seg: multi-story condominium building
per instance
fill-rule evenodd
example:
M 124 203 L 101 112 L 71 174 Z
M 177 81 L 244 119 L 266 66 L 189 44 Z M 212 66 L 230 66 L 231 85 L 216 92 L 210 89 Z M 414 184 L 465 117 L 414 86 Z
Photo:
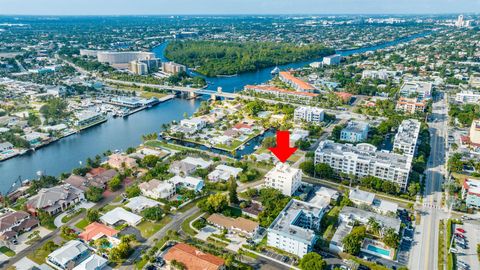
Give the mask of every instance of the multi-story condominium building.
M 394 78 L 397 73 L 398 72 L 392 71 L 388 71 L 384 69 L 380 70 L 364 70 L 362 73 L 362 79 L 376 79 L 385 80 L 389 79 Z
M 297 91 L 302 92 L 312 92 L 317 89 L 310 84 L 300 79 L 295 77 L 291 72 L 283 71 L 279 73 L 279 79 L 293 88 Z
M 178 64 L 173 62 L 163 62 L 162 64 L 162 68 L 163 72 L 174 74 L 176 74 L 180 72 L 186 72 L 187 69 L 185 65 Z
M 401 125 L 399 127 L 394 139 L 393 151 L 396 152 L 407 155 L 415 155 L 417 147 L 417 143 L 420 131 L 421 124 L 418 120 L 414 119 L 407 119 L 402 121 Z
M 132 61 L 143 59 L 153 59 L 155 58 L 155 54 L 150 52 L 138 52 L 140 51 L 132 52 L 125 52 L 103 51 L 99 51 L 97 54 L 97 60 L 102 63 L 107 63 L 112 65 L 119 64 L 127 64 L 131 62 Z
M 333 55 L 324 57 L 322 63 L 325 65 L 336 65 L 340 64 L 342 57 L 340 54 L 335 54 Z
M 148 65 L 137 60 L 130 62 L 129 70 L 135 74 L 142 75 L 148 74 Z
M 403 97 L 410 97 L 414 96 L 422 100 L 431 98 L 432 90 L 433 86 L 432 83 L 428 82 L 412 81 L 407 81 L 401 86 L 400 91 L 400 95 Z
M 324 110 L 320 108 L 307 106 L 300 106 L 295 109 L 294 114 L 294 121 L 296 122 L 303 121 L 307 122 L 320 123 L 324 118 Z
M 408 156 L 381 151 L 377 151 L 376 147 L 370 144 L 362 143 L 355 146 L 348 144 L 341 144 L 328 140 L 320 142 L 319 146 L 315 152 L 315 164 L 322 163 L 326 163 L 338 172 L 354 175 L 361 178 L 368 176 L 372 176 L 398 184 L 402 189 L 406 189 L 408 181 L 412 160 L 412 156 Z
M 470 128 L 469 135 L 470 143 L 477 146 L 480 146 L 480 120 L 473 120 Z
M 309 252 L 311 251 L 317 239 L 315 232 L 320 229 L 320 222 L 328 207 L 328 202 L 325 201 L 325 205 L 315 205 L 294 199 L 292 199 L 286 206 L 273 222 L 268 229 L 267 241 L 267 245 L 274 247 L 295 255 L 301 258 Z
M 75 112 L 75 117 L 76 119 L 74 123 L 76 126 L 86 126 L 97 123 L 103 121 L 107 120 L 106 119 L 101 113 L 99 113 L 92 111 L 87 110 L 83 110 L 76 113 Z
M 274 188 L 281 191 L 284 195 L 288 196 L 292 196 L 295 192 L 301 185 L 302 173 L 299 169 L 291 167 L 284 163 L 279 162 L 276 166 L 269 171 L 265 176 L 265 186 L 268 187 Z
M 468 90 L 464 90 L 456 94 L 455 99 L 456 102 L 463 103 L 478 103 L 480 100 L 480 92 Z
M 398 111 L 402 111 L 408 113 L 413 114 L 416 112 L 424 112 L 427 106 L 427 104 L 426 100 L 420 100 L 417 98 L 412 98 L 400 97 L 398 101 L 397 100 L 396 109 Z
M 247 91 L 250 91 L 255 93 L 267 95 L 271 96 L 276 97 L 291 99 L 302 101 L 310 101 L 315 98 L 319 96 L 318 94 L 309 92 L 302 92 L 292 91 L 273 86 L 265 85 L 247 85 L 243 88 Z
M 470 179 L 466 179 L 463 184 L 462 189 L 462 199 L 464 199 L 467 206 L 468 207 L 473 207 L 480 208 L 480 180 Z
M 341 130 L 340 139 L 340 140 L 344 141 L 353 142 L 360 142 L 366 140 L 368 136 L 369 127 L 368 123 L 356 121 L 349 121 L 346 127 Z

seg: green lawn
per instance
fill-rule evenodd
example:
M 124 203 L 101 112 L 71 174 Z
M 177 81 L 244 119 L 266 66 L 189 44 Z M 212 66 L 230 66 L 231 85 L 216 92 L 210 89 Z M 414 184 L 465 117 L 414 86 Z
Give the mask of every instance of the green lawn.
M 7 247 L 6 246 L 2 246 L 1 248 L 0 246 L 0 252 L 4 254 L 9 257 L 12 257 L 16 255 L 16 253 Z
M 50 252 L 40 249 L 38 249 L 28 255 L 26 256 L 30 259 L 36 263 L 40 265 L 45 263 L 45 259 L 49 254 Z
M 141 234 L 144 238 L 148 238 L 150 237 L 162 228 L 172 220 L 170 216 L 165 216 L 162 220 L 158 222 L 144 221 L 135 227 L 140 230 Z
M 197 212 L 197 213 L 189 217 L 183 222 L 181 226 L 183 231 L 184 232 L 192 236 L 196 235 L 196 231 L 190 227 L 190 222 L 195 219 L 201 215 L 202 215 L 202 212 Z
M 89 224 L 91 223 L 86 219 L 85 218 L 81 220 L 75 224 L 75 228 L 76 227 L 82 230 Z
M 69 215 L 64 216 L 61 221 L 64 223 L 66 223 L 73 219 L 75 217 L 81 214 L 82 212 L 83 214 L 86 210 L 85 208 L 81 208 L 81 209 Z
M 156 141 L 148 141 L 143 144 L 150 147 L 151 147 L 165 148 L 177 151 L 188 150 L 197 150 L 198 152 L 198 149 L 186 147 L 174 144 L 167 143 L 162 141 L 154 140 Z

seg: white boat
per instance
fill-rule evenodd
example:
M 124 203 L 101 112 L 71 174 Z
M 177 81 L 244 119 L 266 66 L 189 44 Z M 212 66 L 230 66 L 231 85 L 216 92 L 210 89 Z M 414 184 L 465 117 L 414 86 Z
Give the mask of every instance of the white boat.
M 277 67 L 275 67 L 271 72 L 272 75 L 275 75 L 279 73 L 280 71 L 281 70 Z

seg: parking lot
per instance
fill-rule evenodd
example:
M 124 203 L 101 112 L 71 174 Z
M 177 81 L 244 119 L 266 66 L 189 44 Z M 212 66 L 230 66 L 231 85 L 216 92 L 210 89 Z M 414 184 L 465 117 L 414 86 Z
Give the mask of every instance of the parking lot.
M 457 269 L 461 269 L 462 262 L 469 266 L 464 269 L 480 269 L 480 264 L 478 258 L 476 248 L 477 250 L 477 244 L 480 243 L 480 225 L 478 224 L 469 223 L 467 220 L 463 225 L 455 225 L 455 231 L 457 227 L 458 228 L 462 228 L 466 232 L 462 234 L 464 235 L 466 240 L 466 245 L 464 249 L 459 245 L 456 246 L 458 251 L 457 256 Z
M 287 264 L 292 265 L 294 264 L 294 260 L 288 256 L 283 255 L 279 254 L 276 253 L 269 250 L 265 250 L 261 252 L 261 253 L 275 260 L 277 260 L 283 262 Z

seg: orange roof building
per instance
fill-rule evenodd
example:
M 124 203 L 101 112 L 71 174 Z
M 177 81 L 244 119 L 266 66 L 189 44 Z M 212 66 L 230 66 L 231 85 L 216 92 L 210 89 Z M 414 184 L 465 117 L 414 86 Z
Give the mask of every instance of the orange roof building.
M 350 100 L 353 96 L 352 94 L 345 92 L 335 92 L 336 95 L 344 101 L 342 102 L 346 102 L 345 103 L 350 101 Z
M 205 253 L 198 249 L 192 246 L 183 243 L 179 243 L 174 246 L 170 248 L 164 256 L 164 260 L 170 265 L 172 261 L 175 261 L 181 263 L 185 266 L 187 270 L 213 270 L 224 269 L 225 262 L 223 259 L 208 253 Z
M 116 230 L 103 224 L 96 222 L 94 222 L 85 227 L 85 231 L 79 234 L 79 238 L 87 242 L 98 239 L 105 236 L 108 237 L 113 237 L 115 236 L 120 232 Z
M 296 77 L 290 72 L 283 71 L 279 73 L 279 79 L 288 84 L 296 90 L 302 92 L 311 92 L 315 90 L 317 90 L 312 85 Z
M 264 94 L 270 94 L 274 95 L 278 97 L 282 97 L 286 96 L 298 99 L 306 99 L 310 100 L 311 99 L 319 96 L 318 94 L 307 92 L 301 92 L 291 91 L 280 88 L 274 86 L 266 85 L 247 85 L 243 88 L 248 91 L 253 91 L 257 93 Z

